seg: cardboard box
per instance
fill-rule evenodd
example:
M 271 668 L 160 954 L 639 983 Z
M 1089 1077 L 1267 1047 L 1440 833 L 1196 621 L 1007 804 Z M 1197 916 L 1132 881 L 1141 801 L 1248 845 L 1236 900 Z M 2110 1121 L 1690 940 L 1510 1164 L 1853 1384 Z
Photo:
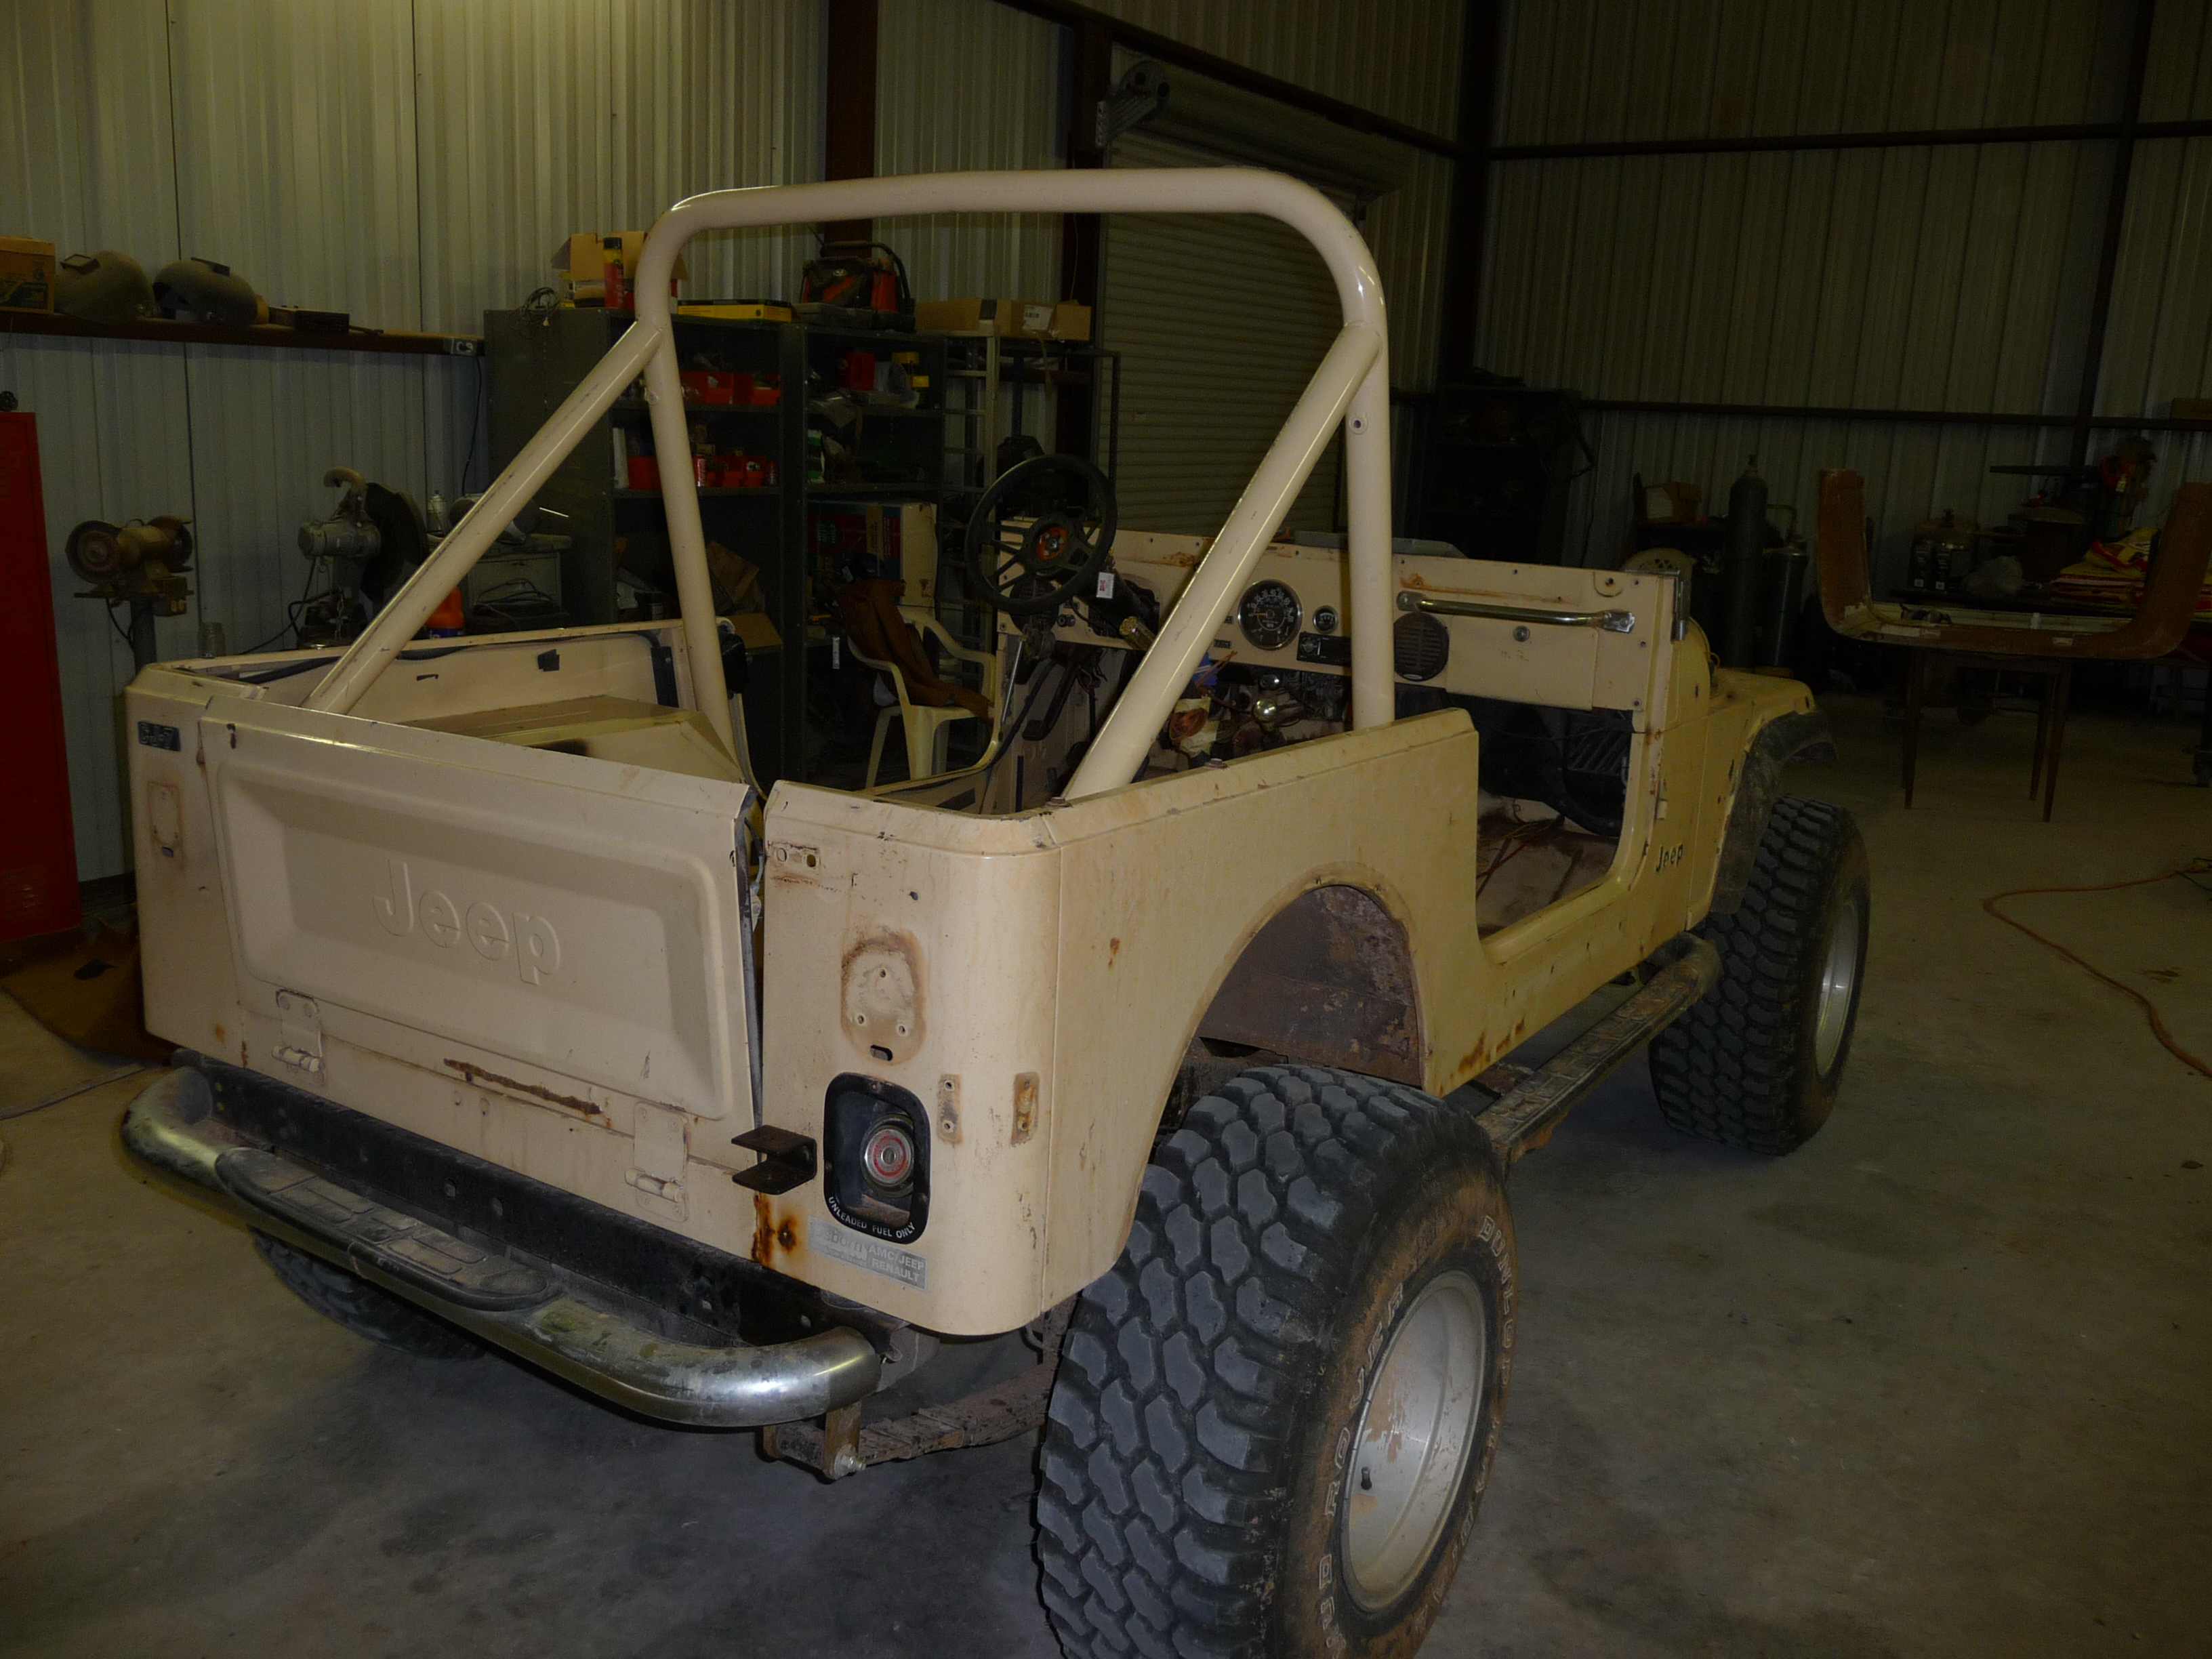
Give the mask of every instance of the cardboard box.
M 1698 485 L 1682 483 L 1662 483 L 1645 486 L 1642 521 L 1653 524 L 1696 522 L 1698 518 L 1702 490 Z
M 585 298 L 603 297 L 605 259 L 604 237 L 616 233 L 580 232 L 572 234 L 556 253 L 552 269 L 567 275 Z M 621 231 L 623 271 L 627 279 L 635 278 L 646 232 Z M 684 259 L 679 254 L 675 263 L 672 275 L 678 282 L 689 276 Z
M 31 238 L 0 236 L 0 309 L 45 312 L 52 311 L 56 261 L 54 243 Z
M 999 298 L 962 298 L 916 302 L 916 328 L 931 332 L 996 332 L 1003 337 L 1083 342 L 1091 339 L 1091 308 L 1072 301 L 1044 301 Z
M 749 654 L 781 650 L 781 638 L 769 617 L 762 611 L 738 611 L 727 618 L 733 625 L 737 637 L 744 644 Z

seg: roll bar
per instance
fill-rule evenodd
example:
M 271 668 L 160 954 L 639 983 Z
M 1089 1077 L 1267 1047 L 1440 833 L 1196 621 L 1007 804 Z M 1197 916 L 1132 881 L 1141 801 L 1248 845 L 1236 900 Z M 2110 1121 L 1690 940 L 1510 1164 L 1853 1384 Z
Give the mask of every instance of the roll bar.
M 690 238 L 704 231 L 944 212 L 1249 213 L 1273 217 L 1304 235 L 1324 261 L 1337 287 L 1344 325 L 1064 793 L 1074 799 L 1130 782 L 1249 574 L 1340 422 L 1346 425 L 1354 726 L 1387 725 L 1394 714 L 1387 331 L 1380 282 L 1371 253 L 1352 223 L 1316 190 L 1282 174 L 1247 167 L 1152 168 L 1065 169 L 924 174 L 711 191 L 678 202 L 651 229 L 635 277 L 636 319 L 346 652 L 307 702 L 311 708 L 348 713 L 628 385 L 643 373 L 656 447 L 679 455 L 689 447 L 668 294 L 675 259 Z M 719 736 L 734 748 L 695 480 L 688 468 L 664 467 L 660 475 L 694 699 Z

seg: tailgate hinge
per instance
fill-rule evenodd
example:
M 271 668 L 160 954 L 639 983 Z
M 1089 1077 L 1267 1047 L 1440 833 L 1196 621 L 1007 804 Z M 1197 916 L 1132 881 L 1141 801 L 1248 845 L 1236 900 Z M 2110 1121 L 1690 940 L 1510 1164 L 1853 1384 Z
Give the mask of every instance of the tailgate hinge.
M 633 1164 L 624 1174 L 626 1182 L 637 1190 L 639 1206 L 647 1213 L 677 1220 L 685 1219 L 687 1206 L 684 1180 L 688 1152 L 687 1119 L 681 1112 L 641 1102 L 635 1107 L 633 1125 Z
M 312 999 L 295 992 L 279 990 L 276 999 L 281 1039 L 273 1050 L 275 1059 L 319 1078 L 324 1070 L 323 1039 L 318 1004 Z

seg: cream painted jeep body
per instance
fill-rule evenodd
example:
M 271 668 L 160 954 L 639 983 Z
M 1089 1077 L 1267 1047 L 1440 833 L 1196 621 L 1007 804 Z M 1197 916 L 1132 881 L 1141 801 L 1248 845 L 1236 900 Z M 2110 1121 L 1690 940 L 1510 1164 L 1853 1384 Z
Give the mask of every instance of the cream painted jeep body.
M 784 781 L 757 799 L 723 696 L 689 482 L 668 470 L 684 621 L 450 641 L 412 641 L 421 618 L 597 411 L 643 368 L 661 421 L 683 422 L 652 270 L 700 226 L 982 205 L 1113 211 L 1197 185 L 1130 173 L 853 183 L 695 198 L 653 234 L 633 349 L 586 386 L 355 648 L 149 667 L 127 695 L 148 1027 L 169 1041 L 417 1152 L 441 1149 L 495 1194 L 502 1172 L 622 1220 L 623 1239 L 749 1264 L 793 1293 L 816 1336 L 849 1315 L 870 1341 L 816 1354 L 790 1391 L 716 1405 L 682 1384 L 662 1395 L 611 1358 L 619 1338 L 579 1324 L 629 1316 L 566 1277 L 562 1316 L 470 1302 L 471 1327 L 643 1409 L 694 1421 L 775 1423 L 848 1405 L 902 1357 L 887 1330 L 971 1335 L 1021 1328 L 1098 1279 L 1121 1251 L 1164 1106 L 1195 1043 L 1209 1038 L 1449 1092 L 1704 918 L 1764 823 L 1774 766 L 1810 738 L 1810 695 L 1794 682 L 1715 671 L 1668 578 L 1390 552 L 1380 299 L 1347 253 L 1346 333 L 1223 535 L 1206 545 L 1125 535 L 1115 563 L 1169 606 L 1166 622 L 1064 799 L 992 815 L 975 809 L 977 775 L 860 795 Z M 1428 691 L 1626 716 L 1627 809 L 1610 858 L 1565 896 L 1485 922 L 1479 736 L 1458 707 L 1397 718 L 1391 627 L 1422 609 L 1449 642 Z M 1240 663 L 1352 678 L 1349 726 L 1231 762 L 1142 776 L 1169 705 L 1203 654 L 1228 648 Z M 426 1279 L 280 1209 L 285 1174 L 238 1172 L 253 1139 L 182 1097 L 133 1128 L 140 1157 L 210 1188 L 263 1183 L 249 1218 L 430 1306 L 459 1247 L 545 1256 L 478 1215 L 416 1247 Z M 886 1225 L 830 1201 L 828 1103 L 856 1086 L 918 1109 L 927 1212 Z M 1350 667 L 1253 647 L 1235 622 L 1237 597 L 1263 579 L 1349 618 Z M 1353 522 L 1346 551 L 1270 544 L 1268 532 L 1340 421 L 1348 433 Z M 1287 181 L 1221 169 L 1189 204 L 1305 214 Z M 766 1128 L 806 1145 L 821 1173 L 769 1192 L 747 1185 Z M 714 1310 L 692 1310 L 690 1354 L 738 1346 Z M 342 1182 L 343 1141 L 306 1161 Z

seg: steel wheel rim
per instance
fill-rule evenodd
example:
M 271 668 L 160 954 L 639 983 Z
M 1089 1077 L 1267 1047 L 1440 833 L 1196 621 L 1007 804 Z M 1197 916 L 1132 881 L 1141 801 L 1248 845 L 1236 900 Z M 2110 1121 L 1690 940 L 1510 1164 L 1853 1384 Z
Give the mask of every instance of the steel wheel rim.
M 1360 1607 L 1374 1610 L 1403 1594 L 1428 1565 L 1446 1528 L 1475 1442 L 1486 1363 L 1486 1323 L 1480 1289 L 1471 1275 L 1454 1270 L 1430 1280 L 1407 1310 L 1369 1382 L 1352 1439 L 1340 1500 L 1340 1549 L 1346 1588 Z
M 1860 938 L 1862 928 L 1860 900 L 1855 892 L 1846 902 L 1832 931 L 1821 973 L 1815 1013 L 1814 1052 L 1816 1073 L 1825 1077 L 1835 1063 L 1849 1027 L 1858 969 Z

